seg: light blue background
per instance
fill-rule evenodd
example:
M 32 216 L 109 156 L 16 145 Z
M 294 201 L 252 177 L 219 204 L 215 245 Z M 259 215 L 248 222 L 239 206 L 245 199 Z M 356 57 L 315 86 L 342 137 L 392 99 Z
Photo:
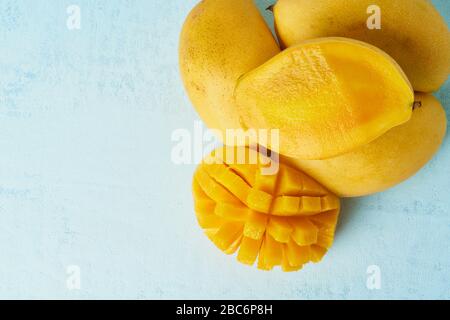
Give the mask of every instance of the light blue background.
M 190 186 L 194 166 L 175 166 L 170 159 L 172 131 L 178 128 L 192 129 L 197 116 L 191 107 L 181 84 L 177 63 L 178 36 L 184 19 L 197 0 L 115 0 L 35 1 L 1 0 L 0 9 L 0 298 L 268 298 L 272 299 L 351 298 L 450 298 L 450 196 L 450 147 L 448 139 L 435 159 L 415 177 L 388 192 L 363 199 L 346 200 L 335 245 L 320 265 L 308 265 L 302 272 L 285 274 L 278 271 L 267 273 L 238 264 L 233 257 L 224 256 L 203 236 L 194 217 Z M 80 5 L 82 12 L 82 30 L 70 32 L 66 27 L 66 7 L 71 4 Z M 382 290 L 369 291 L 366 287 L 366 268 L 373 264 L 381 266 Z M 69 291 L 66 286 L 66 268 L 69 264 L 81 267 L 81 290 Z M 450 105 L 449 82 L 437 95 L 449 111 Z M 435 4 L 450 22 L 450 1 L 436 0 Z M 272 1 L 260 1 L 261 8 L 268 6 Z

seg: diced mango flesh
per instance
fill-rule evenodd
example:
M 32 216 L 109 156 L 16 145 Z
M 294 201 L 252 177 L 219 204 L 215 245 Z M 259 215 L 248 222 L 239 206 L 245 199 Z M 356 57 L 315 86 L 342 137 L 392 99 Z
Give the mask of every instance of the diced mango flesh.
M 267 215 L 253 211 L 251 211 L 245 224 L 244 231 L 244 235 L 249 238 L 257 240 L 262 238 L 266 230 L 267 223 L 269 219 Z
M 295 265 L 290 262 L 287 254 L 287 250 L 285 246 L 283 248 L 283 254 L 281 267 L 284 272 L 290 272 L 297 271 L 303 268 L 303 265 L 301 264 Z
M 242 263 L 250 265 L 253 265 L 257 258 L 260 250 L 263 239 L 263 237 L 262 236 L 259 240 L 255 240 L 244 236 L 240 247 L 237 259 Z
M 291 235 L 294 230 L 293 226 L 290 224 L 288 220 L 281 217 L 274 217 L 276 216 L 269 218 L 269 222 L 267 228 L 267 232 L 277 241 L 282 243 L 286 243 L 290 241 Z
M 243 206 L 237 206 L 232 204 L 226 203 L 219 203 L 217 204 L 216 204 L 212 212 L 216 215 L 225 219 L 233 221 L 240 221 L 244 222 L 246 221 L 249 214 L 249 209 Z
M 314 263 L 316 263 L 320 262 L 323 258 L 327 251 L 327 249 L 317 245 L 312 245 L 311 248 L 311 261 Z
M 297 266 L 305 264 L 310 261 L 310 246 L 300 246 L 298 245 L 291 239 L 285 246 L 284 248 L 286 252 L 286 256 L 291 266 Z
M 242 237 L 242 231 L 243 225 L 239 223 L 227 222 L 222 225 L 214 235 L 212 235 L 212 240 L 217 247 L 224 251 L 230 250 L 230 249 L 237 240 Z
M 223 150 L 217 149 L 199 166 L 194 176 L 193 189 L 195 210 L 198 222 L 210 240 L 227 255 L 237 253 L 237 258 L 241 263 L 252 265 L 256 262 L 259 269 L 270 270 L 279 265 L 286 272 L 301 270 L 309 262 L 319 262 L 333 243 L 340 207 L 339 198 L 332 194 L 306 174 L 283 164 L 279 164 L 280 169 L 277 174 L 266 176 L 262 174 L 261 168 L 267 164 L 258 163 L 254 164 L 233 163 L 226 156 L 233 152 L 241 152 L 249 149 L 244 147 L 236 148 L 227 147 Z
M 294 231 L 292 235 L 292 239 L 299 245 L 302 246 L 311 245 L 317 243 L 318 236 L 319 230 L 311 221 L 305 218 L 292 218 L 290 221 L 294 228 Z
M 271 204 L 273 200 L 273 199 L 271 195 L 263 191 L 255 189 L 252 189 L 248 195 L 248 197 L 246 203 L 249 207 L 250 208 L 257 211 L 265 213 L 270 213 Z
M 283 244 L 279 242 L 276 241 L 270 234 L 266 233 L 264 241 L 265 249 L 265 264 L 272 268 L 277 265 L 281 265 L 282 260 L 282 256 Z
M 217 229 L 226 221 L 221 218 L 213 214 L 210 215 L 198 216 L 197 215 L 197 220 L 202 229 Z

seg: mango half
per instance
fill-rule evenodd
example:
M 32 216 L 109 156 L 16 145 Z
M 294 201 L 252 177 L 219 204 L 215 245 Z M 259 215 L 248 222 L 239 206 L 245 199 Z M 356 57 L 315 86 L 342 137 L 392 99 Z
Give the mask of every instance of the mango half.
M 290 47 L 309 39 L 338 36 L 351 38 L 363 41 L 376 46 L 386 52 L 396 60 L 405 72 L 413 85 L 415 91 L 426 92 L 436 91 L 446 80 L 450 71 L 450 32 L 444 19 L 429 0 L 282 0 L 278 0 L 274 8 L 275 23 L 279 39 L 286 47 Z M 376 27 L 370 25 L 377 20 L 381 23 Z
M 381 137 L 370 143 L 349 153 L 337 157 L 324 160 L 307 160 L 282 158 L 284 162 L 306 172 L 339 196 L 346 197 L 363 196 L 383 191 L 400 183 L 418 172 L 434 155 L 439 150 L 446 133 L 447 124 L 445 111 L 439 101 L 431 95 L 417 93 L 416 100 L 421 102 L 421 107 L 415 108 L 410 121 L 400 126 L 394 128 Z
M 365 43 L 345 38 L 324 38 L 305 42 L 285 50 L 261 66 L 243 76 L 239 81 L 235 92 L 236 104 L 245 127 L 253 129 L 280 129 L 280 145 L 278 150 L 281 154 L 302 159 L 325 159 L 345 153 L 372 141 L 394 127 L 404 123 L 410 119 L 414 101 L 414 95 L 411 85 L 402 70 L 393 59 L 377 48 Z
M 340 209 L 340 199 L 302 172 L 280 163 L 278 173 L 274 175 L 262 175 L 261 170 L 267 161 L 259 161 L 252 163 L 248 161 L 236 161 L 238 154 L 247 154 L 257 151 L 244 147 L 223 147 L 215 150 L 196 170 L 193 181 L 193 193 L 197 220 L 211 241 L 220 249 L 227 254 L 238 252 L 237 259 L 244 264 L 253 265 L 258 259 L 257 268 L 264 270 L 270 270 L 279 265 L 285 271 L 295 271 L 301 269 L 307 262 L 319 262 L 333 243 L 335 231 Z
M 241 129 L 241 124 L 233 96 L 234 91 L 238 78 L 243 74 L 255 68 L 280 52 L 279 46 L 256 6 L 252 0 L 203 0 L 192 10 L 185 22 L 180 36 L 179 53 L 179 66 L 184 85 L 191 101 L 202 119 L 210 129 L 221 130 L 221 138 L 225 136 L 227 129 Z

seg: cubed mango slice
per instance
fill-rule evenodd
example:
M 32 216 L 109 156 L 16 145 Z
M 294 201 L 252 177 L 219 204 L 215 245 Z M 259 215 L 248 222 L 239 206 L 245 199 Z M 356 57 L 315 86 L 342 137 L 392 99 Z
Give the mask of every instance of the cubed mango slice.
M 198 223 L 210 240 L 223 252 L 230 255 L 237 252 L 237 260 L 244 264 L 252 265 L 256 262 L 259 269 L 268 271 L 278 266 L 284 271 L 289 272 L 300 270 L 309 262 L 319 262 L 333 243 L 340 209 L 339 199 L 304 173 L 283 164 L 279 164 L 280 171 L 273 175 L 262 175 L 262 169 L 267 163 L 256 163 L 250 164 L 242 163 L 234 164 L 228 155 L 233 154 L 235 160 L 237 154 L 247 152 L 250 148 L 242 147 L 237 148 L 225 147 L 212 152 L 199 167 L 194 175 L 193 188 L 194 202 Z

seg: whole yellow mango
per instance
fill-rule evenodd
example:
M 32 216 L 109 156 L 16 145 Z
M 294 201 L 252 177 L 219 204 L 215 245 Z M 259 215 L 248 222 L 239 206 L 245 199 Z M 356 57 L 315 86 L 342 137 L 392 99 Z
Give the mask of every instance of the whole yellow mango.
M 209 128 L 222 130 L 242 128 L 233 97 L 234 90 L 239 77 L 263 63 L 278 53 L 280 49 L 275 39 L 256 6 L 252 0 L 203 0 L 191 11 L 184 24 L 181 35 L 179 49 L 179 63 L 184 85 L 193 104 L 201 117 Z
M 431 95 L 418 94 L 415 99 L 422 102 L 422 106 L 414 110 L 411 120 L 404 124 L 394 128 L 373 142 L 345 155 L 325 160 L 302 160 L 283 157 L 282 161 L 302 170 L 339 196 L 348 197 L 363 196 L 383 191 L 409 178 L 422 168 L 433 156 L 438 151 L 446 132 L 446 114 L 438 100 Z
M 382 49 L 394 58 L 404 70 L 416 91 L 427 92 L 436 91 L 446 80 L 450 70 L 450 33 L 444 19 L 428 0 L 307 0 L 279 0 L 273 8 L 275 18 L 276 30 L 281 41 L 287 48 L 305 40 L 321 37 L 331 37 L 336 36 L 352 38 L 370 43 Z
M 344 38 L 323 38 L 304 42 L 285 50 L 262 65 L 248 73 L 240 79 L 235 92 L 237 106 L 244 125 L 252 129 L 280 129 L 279 152 L 283 155 L 305 159 L 324 159 L 348 152 L 372 141 L 393 127 L 402 124 L 410 119 L 414 101 L 414 93 L 408 80 L 401 69 L 392 58 L 374 46 L 356 40 Z M 270 145 L 265 147 L 274 148 Z

